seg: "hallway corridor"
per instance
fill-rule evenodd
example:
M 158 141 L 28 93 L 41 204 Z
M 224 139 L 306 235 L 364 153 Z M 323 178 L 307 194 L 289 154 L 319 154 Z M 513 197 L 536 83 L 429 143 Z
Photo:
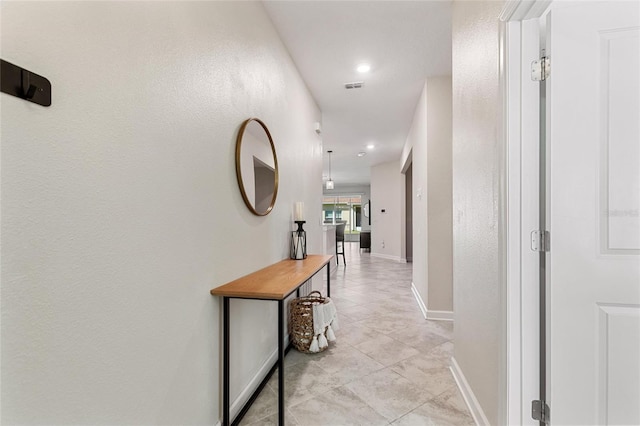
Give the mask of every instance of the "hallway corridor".
M 373 257 L 368 253 L 360 253 L 357 243 L 345 243 L 346 267 L 341 262 L 331 279 L 332 299 L 338 308 L 340 328 L 336 333 L 337 340 L 331 343 L 328 349 L 318 354 L 304 354 L 292 349 L 286 357 L 285 388 L 288 425 L 453 425 L 474 425 L 473 420 L 458 390 L 448 366 L 453 348 L 453 322 L 425 321 L 411 291 L 411 265 Z M 277 371 L 242 421 L 241 425 L 277 425 Z

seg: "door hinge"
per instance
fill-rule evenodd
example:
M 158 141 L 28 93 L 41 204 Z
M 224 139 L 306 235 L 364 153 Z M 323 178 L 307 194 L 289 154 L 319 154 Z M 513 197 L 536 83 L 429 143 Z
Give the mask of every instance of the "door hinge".
M 547 424 L 550 422 L 550 409 L 548 405 L 547 405 L 545 401 L 537 400 L 533 400 L 532 403 L 532 415 L 531 413 L 533 419 Z
M 531 232 L 531 250 L 537 252 L 550 252 L 550 235 L 549 231 L 535 230 Z
M 546 81 L 550 74 L 550 61 L 549 57 L 544 56 L 538 60 L 532 62 L 531 67 L 531 79 L 534 81 Z

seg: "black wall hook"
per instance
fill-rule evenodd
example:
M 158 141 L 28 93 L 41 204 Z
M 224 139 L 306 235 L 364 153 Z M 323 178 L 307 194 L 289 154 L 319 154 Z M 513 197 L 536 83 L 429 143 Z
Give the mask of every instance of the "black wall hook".
M 24 69 L 21 69 L 22 89 L 23 94 L 23 98 L 29 100 L 33 98 L 38 87 L 31 83 L 30 78 L 30 72 Z
M 1 92 L 44 106 L 51 106 L 51 83 L 46 78 L 3 60 L 0 59 L 0 82 Z
M 30 100 L 35 96 L 37 88 L 37 86 L 33 85 L 29 85 L 26 91 L 23 87 L 24 96 L 24 99 Z

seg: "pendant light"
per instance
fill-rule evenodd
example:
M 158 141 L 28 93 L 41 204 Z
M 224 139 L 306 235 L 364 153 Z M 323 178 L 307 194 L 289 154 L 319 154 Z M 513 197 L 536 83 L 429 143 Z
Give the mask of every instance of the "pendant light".
M 328 150 L 329 158 L 329 178 L 326 183 L 326 188 L 327 190 L 331 190 L 334 189 L 334 183 L 331 177 L 331 155 L 333 151 L 332 150 Z

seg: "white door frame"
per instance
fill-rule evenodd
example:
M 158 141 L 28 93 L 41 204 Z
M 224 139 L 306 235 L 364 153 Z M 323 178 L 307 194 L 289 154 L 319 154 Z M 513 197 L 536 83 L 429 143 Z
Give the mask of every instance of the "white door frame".
M 504 424 L 538 425 L 531 417 L 531 401 L 539 397 L 539 299 L 538 295 L 539 273 L 538 255 L 530 250 L 530 232 L 538 227 L 539 188 L 538 183 L 539 109 L 539 96 L 535 85 L 531 84 L 529 64 L 539 55 L 540 19 L 548 10 L 552 0 L 511 0 L 506 3 L 500 16 L 500 55 L 499 74 L 501 90 L 502 114 L 501 135 L 506 151 L 503 158 L 504 182 L 503 194 L 505 201 L 502 207 L 505 224 L 503 242 L 505 246 L 506 260 L 503 293 L 504 307 L 503 314 L 504 324 L 502 328 L 505 377 L 501 382 L 500 398 Z

